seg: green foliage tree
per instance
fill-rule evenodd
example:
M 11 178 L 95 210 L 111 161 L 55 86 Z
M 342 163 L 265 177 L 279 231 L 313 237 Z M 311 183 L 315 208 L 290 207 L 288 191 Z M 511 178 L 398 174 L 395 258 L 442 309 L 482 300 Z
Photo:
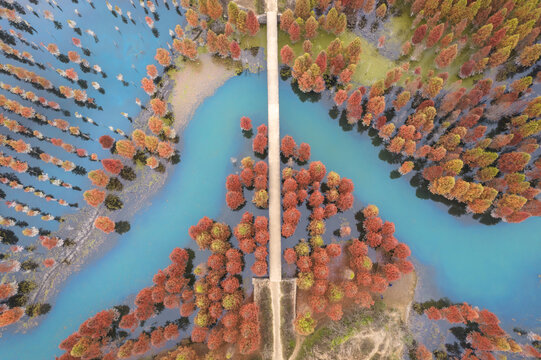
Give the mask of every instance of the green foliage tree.
M 118 178 L 114 177 L 110 179 L 108 185 L 107 183 L 106 189 L 110 191 L 119 191 L 119 192 L 123 190 L 123 185 L 122 183 Z
M 130 223 L 126 221 L 119 221 L 115 223 L 115 231 L 119 234 L 123 234 L 127 232 L 131 229 Z
M 104 203 L 107 209 L 112 211 L 122 209 L 123 205 L 123 203 L 118 196 L 117 196 L 113 194 L 108 194 L 105 199 Z
M 136 176 L 136 174 L 132 168 L 128 166 L 124 166 L 120 172 L 120 177 L 125 180 L 131 181 L 135 180 Z

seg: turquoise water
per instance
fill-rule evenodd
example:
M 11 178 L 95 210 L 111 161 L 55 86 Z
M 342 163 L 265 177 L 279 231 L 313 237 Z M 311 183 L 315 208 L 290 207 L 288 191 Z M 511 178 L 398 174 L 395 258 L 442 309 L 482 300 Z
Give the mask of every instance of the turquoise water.
M 281 133 L 293 135 L 298 142 L 305 141 L 312 145 L 313 160 L 323 160 L 328 167 L 355 181 L 355 194 L 364 204 L 373 203 L 379 206 L 383 217 L 395 222 L 399 239 L 409 244 L 416 259 L 432 271 L 438 286 L 437 292 L 457 301 L 465 301 L 494 311 L 507 323 L 540 328 L 541 296 L 539 255 L 541 248 L 540 219 L 530 219 L 521 224 L 488 226 L 450 216 L 443 205 L 417 198 L 407 179 L 389 179 L 389 173 L 396 168 L 378 159 L 379 149 L 372 146 L 370 137 L 353 132 L 345 133 L 327 114 L 328 110 L 324 104 L 301 103 L 287 84 L 281 83 Z M 239 117 L 249 115 L 256 126 L 266 120 L 266 77 L 262 74 L 236 78 L 229 81 L 199 108 L 183 136 L 182 158 L 165 187 L 152 201 L 151 205 L 131 219 L 132 231 L 121 237 L 113 249 L 87 265 L 61 288 L 50 313 L 42 318 L 41 324 L 24 335 L 7 333 L 0 339 L 0 360 L 50 359 L 59 354 L 58 343 L 77 329 L 80 323 L 98 311 L 123 302 L 141 288 L 149 285 L 156 270 L 167 265 L 169 253 L 173 247 L 188 245 L 187 228 L 203 216 L 218 216 L 223 206 L 225 176 L 231 171 L 230 156 L 237 156 L 244 143 L 238 127 Z M 167 30 L 185 19 L 159 5 L 161 19 L 155 23 L 161 34 L 157 40 L 142 21 L 145 15 L 138 5 L 134 10 L 127 0 L 118 2 L 126 11 L 131 9 L 138 24 L 125 24 L 106 10 L 105 5 L 97 2 L 95 11 L 83 0 L 76 4 L 62 0 L 63 11 L 55 10 L 43 1 L 35 9 L 50 9 L 65 28 L 57 32 L 50 21 L 29 14 L 25 16 L 39 32 L 34 35 L 24 34 L 31 42 L 58 43 L 63 53 L 76 48 L 71 44 L 71 36 L 79 37 L 92 52 L 88 58 L 91 64 L 99 63 L 109 77 L 82 73 L 76 65 L 59 63 L 50 53 L 30 50 L 36 59 L 62 69 L 74 67 L 82 78 L 89 81 L 97 80 L 107 92 L 102 95 L 90 87 L 86 90 L 106 111 L 79 108 L 70 100 L 58 99 L 50 93 L 36 90 L 27 83 L 0 74 L 0 80 L 17 85 L 58 102 L 72 113 L 71 118 L 43 108 L 4 91 L 7 97 L 35 107 L 40 112 L 52 118 L 66 118 L 94 137 L 111 133 L 104 127 L 94 127 L 73 117 L 76 110 L 104 125 L 111 125 L 129 132 L 131 125 L 119 114 L 123 110 L 133 116 L 139 111 L 134 98 L 146 99 L 139 82 L 144 73 L 144 66 L 154 62 L 154 49 L 171 41 Z M 44 205 L 31 195 L 3 188 L 10 197 L 37 206 L 56 215 L 69 210 L 54 204 Z M 87 179 L 35 161 L 47 172 L 84 188 L 89 187 Z M 39 182 L 37 187 L 69 201 L 82 203 L 82 193 L 71 192 Z M 100 40 L 98 44 L 86 34 L 77 35 L 66 24 L 66 19 L 75 19 L 82 29 L 93 28 Z M 78 158 L 45 143 L 29 141 L 61 159 L 74 160 Z M 60 85 L 77 86 L 51 72 L 27 67 Z M 80 142 L 69 136 L 69 142 L 105 156 L 96 142 Z M 51 127 L 37 126 L 45 135 L 64 138 L 64 133 Z M 130 85 L 126 88 L 114 77 L 121 72 Z M 90 170 L 101 166 L 86 160 L 79 161 Z M 53 229 L 56 224 L 37 221 L 38 225 Z M 21 174 L 23 182 L 30 183 L 34 178 Z M 0 212 L 16 216 L 2 205 Z M 72 13 L 75 7 L 83 14 L 82 18 Z M 1 27 L 8 28 L 7 20 L 0 20 Z M 3 61 L 24 67 L 11 59 Z M 9 114 L 12 119 L 23 120 L 18 116 Z M 28 160 L 23 154 L 17 157 Z M 117 25 L 122 33 L 114 30 Z
M 191 245 L 187 229 L 204 216 L 215 217 L 219 215 L 224 204 L 225 194 L 225 177 L 234 169 L 229 158 L 238 155 L 246 141 L 239 128 L 239 120 L 242 115 L 251 117 L 255 126 L 265 122 L 267 113 L 266 72 L 258 75 L 240 76 L 230 80 L 200 106 L 183 134 L 182 159 L 170 176 L 167 183 L 157 196 L 153 198 L 150 206 L 139 213 L 131 220 L 132 230 L 120 238 L 114 248 L 98 259 L 88 264 L 78 273 L 71 276 L 60 292 L 50 313 L 44 316 L 40 325 L 23 335 L 7 333 L 0 339 L 0 360 L 51 359 L 62 353 L 57 346 L 63 339 L 75 331 L 84 320 L 101 310 L 124 302 L 127 297 L 152 284 L 152 276 L 158 269 L 163 268 L 170 262 L 168 256 L 173 247 Z
M 297 143 L 308 142 L 312 148 L 312 160 L 319 160 L 325 163 L 328 171 L 332 169 L 355 182 L 355 196 L 365 205 L 374 204 L 378 206 L 383 217 L 396 223 L 397 238 L 411 247 L 413 256 L 433 271 L 433 277 L 439 288 L 439 292 L 457 302 L 466 301 L 474 305 L 492 310 L 508 325 L 513 324 L 540 328 L 541 302 L 540 265 L 539 256 L 541 249 L 541 218 L 531 218 L 520 224 L 499 224 L 492 227 L 454 217 L 447 213 L 448 208 L 429 200 L 423 200 L 416 197 L 414 188 L 410 186 L 408 178 L 391 179 L 388 174 L 397 167 L 380 160 L 378 155 L 381 148 L 374 147 L 368 134 L 359 135 L 356 131 L 344 132 L 336 121 L 329 117 L 327 107 L 321 103 L 302 103 L 293 92 L 289 84 L 280 82 L 280 97 L 281 136 L 288 134 L 294 137 Z

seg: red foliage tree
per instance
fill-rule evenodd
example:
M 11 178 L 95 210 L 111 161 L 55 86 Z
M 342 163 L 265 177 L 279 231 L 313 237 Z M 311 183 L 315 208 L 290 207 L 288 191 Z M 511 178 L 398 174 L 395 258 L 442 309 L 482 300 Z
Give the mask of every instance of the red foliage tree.
M 291 264 L 296 263 L 297 259 L 297 255 L 294 249 L 292 248 L 287 248 L 284 252 L 284 258 L 287 264 Z
M 426 25 L 428 24 L 424 24 L 416 28 L 412 37 L 412 39 L 411 41 L 414 45 L 419 43 L 422 42 L 426 34 L 428 26 Z
M 264 154 L 267 148 L 268 144 L 268 139 L 266 135 L 261 133 L 260 134 L 258 130 L 258 133 L 254 138 L 252 147 L 254 152 L 260 154 Z
M 255 261 L 251 268 L 251 269 L 254 274 L 254 275 L 259 277 L 264 276 L 267 274 L 267 270 L 268 266 L 267 267 L 267 262 L 263 260 L 259 260 Z
M 239 60 L 241 56 L 241 49 L 239 45 L 236 41 L 231 41 L 231 42 L 229 45 L 229 50 L 231 54 L 231 58 L 234 60 Z
M 295 20 L 290 26 L 288 30 L 288 32 L 290 39 L 291 42 L 294 43 L 300 40 L 300 32 L 301 30 L 299 25 Z
M 407 245 L 403 243 L 399 243 L 394 249 L 393 251 L 393 255 L 398 258 L 403 259 L 404 259 L 410 256 L 411 255 L 411 251 Z
M 121 161 L 116 159 L 105 159 L 101 161 L 102 165 L 106 171 L 112 174 L 117 175 L 118 175 L 123 168 L 124 167 Z
M 286 64 L 286 65 L 290 66 L 293 59 L 295 55 L 291 47 L 286 44 L 287 45 L 284 45 L 280 51 L 281 59 L 282 63 Z
M 199 326 L 194 326 L 192 330 L 191 336 L 191 340 L 196 343 L 200 342 L 204 342 L 207 336 L 208 332 L 208 328 L 198 327 Z
M 310 177 L 313 183 L 314 182 L 321 182 L 325 176 L 326 174 L 326 169 L 324 165 L 324 164 L 319 161 L 315 161 L 310 163 L 309 170 Z M 299 179 L 296 180 L 298 181 L 300 185 L 300 183 Z
M 255 14 L 252 10 L 250 10 L 247 15 L 246 22 L 246 27 L 248 32 L 251 36 L 255 36 L 258 32 L 260 27 L 258 20 Z
M 498 166 L 499 170 L 505 173 L 510 173 L 517 172 L 523 170 L 530 160 L 531 159 L 531 155 L 527 153 L 521 152 L 512 152 L 501 155 L 498 161 Z
M 248 131 L 252 130 L 252 122 L 250 118 L 245 116 L 243 116 L 240 120 L 240 126 L 243 131 Z
M 338 303 L 334 303 L 334 304 L 329 305 L 326 310 L 326 313 L 329 318 L 334 321 L 340 321 L 343 315 L 342 306 L 342 304 Z
M 394 281 L 399 279 L 400 277 L 400 272 L 399 268 L 395 265 L 390 263 L 383 265 L 383 269 L 385 276 L 388 281 Z
M 115 140 L 111 137 L 108 135 L 103 135 L 99 137 L 99 142 L 103 149 L 110 149 L 114 143 Z
M 115 223 L 109 218 L 105 216 L 98 216 L 94 222 L 94 227 L 108 234 L 114 231 L 115 229 Z
M 442 50 L 438 55 L 435 60 L 435 63 L 438 68 L 444 68 L 450 65 L 455 59 L 457 55 L 458 51 L 458 49 L 457 44 L 455 44 Z
M 440 310 L 432 306 L 426 310 L 425 309 L 425 313 L 430 320 L 438 320 L 442 319 L 442 315 Z
M 228 207 L 233 210 L 236 210 L 242 206 L 246 201 L 242 193 L 243 192 L 233 191 L 228 191 L 226 195 L 226 202 Z
M 294 155 L 295 153 L 296 146 L 297 146 L 294 140 L 291 136 L 287 135 L 282 138 L 281 142 L 281 146 L 280 148 L 282 153 L 284 157 L 288 158 Z

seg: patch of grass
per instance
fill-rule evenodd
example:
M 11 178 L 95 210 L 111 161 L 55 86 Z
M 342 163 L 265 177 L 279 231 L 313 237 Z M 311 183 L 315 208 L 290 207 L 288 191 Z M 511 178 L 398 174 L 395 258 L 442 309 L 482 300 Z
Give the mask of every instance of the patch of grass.
M 261 343 L 263 346 L 263 353 L 272 353 L 273 335 L 273 321 L 272 302 L 270 290 L 269 286 L 262 286 L 260 291 L 260 295 L 258 304 L 259 308 L 259 313 L 261 321 Z
M 294 331 L 292 321 L 295 316 L 295 310 L 294 308 L 295 304 L 292 297 L 295 290 L 295 282 L 281 282 L 281 291 L 282 295 L 280 300 L 281 312 L 281 336 L 284 356 L 287 360 L 291 356 L 296 346 L 296 335 Z
M 257 14 L 261 14 L 265 13 L 265 0 L 254 0 L 255 2 L 255 6 L 256 12 Z
M 447 87 L 460 79 L 458 75 L 460 68 L 478 49 L 467 46 L 462 49 L 458 54 L 456 59 L 447 67 L 443 69 L 435 69 L 434 61 L 440 50 L 439 43 L 433 47 L 425 50 L 418 56 L 418 60 L 412 60 L 409 67 L 413 69 L 418 66 L 423 69 L 422 77 L 424 82 L 429 78 L 425 75 L 433 68 L 435 75 L 445 72 L 449 72 L 449 77 L 444 86 Z M 386 47 L 401 47 L 406 41 L 410 41 L 416 28 L 412 28 L 413 17 L 409 16 L 410 10 L 410 6 L 402 2 L 394 7 L 400 10 L 400 15 L 390 18 L 385 24 Z M 462 86 L 468 89 L 472 87 L 476 81 L 484 77 L 482 73 L 462 80 Z M 467 28 L 463 33 L 471 36 L 471 29 Z M 398 60 L 404 63 L 407 59 L 403 57 Z M 448 34 L 450 30 L 446 30 L 442 37 Z M 403 79 L 398 83 L 403 85 Z M 451 44 L 456 43 L 456 38 Z M 363 48 L 363 56 L 364 54 L 364 46 Z
M 322 327 L 318 329 L 312 334 L 305 339 L 300 350 L 297 355 L 296 360 L 301 360 L 305 358 L 308 353 L 316 344 L 320 343 L 323 339 L 333 333 L 328 327 Z
M 356 70 L 352 78 L 354 82 L 368 86 L 377 80 L 384 79 L 386 74 L 391 69 L 398 65 L 393 61 L 380 54 L 376 47 L 359 35 L 362 45 L 361 61 L 357 64 Z M 314 61 L 319 52 L 326 49 L 331 42 L 337 37 L 333 34 L 330 34 L 324 31 L 320 30 L 315 38 L 311 40 L 312 44 L 312 54 Z M 354 40 L 358 36 L 349 30 L 338 36 L 345 46 Z M 278 42 L 279 46 L 279 50 L 286 44 L 290 43 L 288 34 L 279 30 Z M 290 45 L 297 56 L 303 55 L 303 41 L 298 41 L 297 43 Z
M 266 48 L 267 37 L 266 36 L 267 31 L 266 30 L 266 25 L 261 25 L 259 32 L 254 37 L 248 36 L 246 35 L 241 37 L 239 44 L 242 50 L 243 49 L 244 50 L 256 47 Z
M 395 336 L 398 341 L 403 338 L 398 322 L 397 317 L 389 315 L 388 311 L 384 311 L 383 307 L 376 302 L 372 309 L 368 310 L 360 310 L 358 309 L 347 311 L 339 322 L 325 321 L 315 332 L 304 339 L 298 354 L 295 360 L 308 359 L 314 359 L 323 354 L 333 354 L 337 360 L 344 359 L 344 349 L 353 346 L 357 351 L 362 352 L 365 357 L 374 350 L 375 345 L 372 339 L 363 335 L 365 332 L 367 336 L 375 331 L 384 330 L 391 337 Z M 391 356 L 391 353 L 384 355 Z

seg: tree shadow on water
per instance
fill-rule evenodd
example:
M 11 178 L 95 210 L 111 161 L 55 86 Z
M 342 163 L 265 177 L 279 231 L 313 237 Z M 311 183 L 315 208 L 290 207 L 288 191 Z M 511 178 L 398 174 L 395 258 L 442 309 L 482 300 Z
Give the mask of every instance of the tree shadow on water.
M 391 152 L 386 149 L 382 149 L 379 153 L 378 155 L 379 159 L 384 161 L 390 164 L 400 164 L 401 162 L 401 155 L 397 154 Z
M 340 114 L 340 112 L 337 106 L 335 104 L 329 111 L 329 117 L 332 119 L 336 120 Z
M 347 114 L 345 110 L 343 110 L 340 117 L 339 122 L 340 128 L 341 126 L 342 130 L 347 132 L 353 130 L 353 125 L 348 122 L 347 118 Z
M 308 101 L 313 103 L 318 102 L 321 98 L 321 93 L 317 93 L 312 91 L 307 93 L 303 93 L 298 86 L 298 84 L 295 80 L 295 82 L 291 82 L 291 87 L 293 91 L 298 97 L 301 101 L 301 102 L 305 102 Z
M 401 177 L 401 175 L 399 171 L 397 170 L 392 170 L 390 173 L 389 177 L 392 179 L 397 179 Z
M 242 130 L 242 132 L 244 137 L 248 139 L 250 139 L 253 135 L 253 129 L 248 130 L 250 131 Z

